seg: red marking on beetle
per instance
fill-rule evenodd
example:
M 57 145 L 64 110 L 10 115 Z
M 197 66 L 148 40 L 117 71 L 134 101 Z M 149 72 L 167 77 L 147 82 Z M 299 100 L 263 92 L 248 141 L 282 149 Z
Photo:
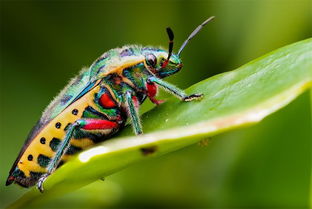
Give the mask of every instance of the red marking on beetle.
M 117 126 L 119 125 L 115 122 L 114 122 L 107 120 L 91 119 L 86 119 L 87 124 L 82 127 L 82 128 L 86 130 L 90 130 L 107 129 L 111 129 L 119 127 Z
M 11 176 L 8 178 L 8 181 L 14 181 L 15 177 Z
M 147 96 L 150 97 L 155 97 L 157 93 L 157 87 L 155 83 L 146 83 L 147 91 Z
M 6 182 L 6 186 L 7 186 L 13 183 L 15 179 L 15 177 L 11 176 L 9 176 Z
M 112 108 L 116 107 L 116 103 L 114 101 L 108 93 L 104 93 L 100 98 L 99 102 L 101 106 L 103 106 L 105 108 Z
M 170 60 L 165 60 L 162 64 L 161 68 L 164 68 L 168 65 L 169 61 Z
M 151 102 L 157 105 L 159 105 L 165 102 L 165 100 L 158 100 L 155 98 L 148 98 L 152 101 Z
M 117 115 L 116 118 L 117 123 L 118 122 L 122 122 L 123 121 L 123 117 L 120 116 L 122 115 Z
M 164 102 L 164 100 L 157 100 L 155 97 L 157 93 L 157 85 L 154 83 L 147 83 L 146 85 L 147 91 L 147 95 L 152 102 L 157 105 L 158 105 Z

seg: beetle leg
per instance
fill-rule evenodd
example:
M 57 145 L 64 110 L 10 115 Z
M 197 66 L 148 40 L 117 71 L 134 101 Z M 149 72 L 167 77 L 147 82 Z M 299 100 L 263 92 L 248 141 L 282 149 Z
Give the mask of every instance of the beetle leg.
M 153 82 L 160 86 L 170 93 L 182 100 L 185 101 L 199 100 L 200 99 L 203 97 L 203 94 L 196 94 L 188 95 L 182 90 L 171 84 L 156 77 L 151 77 L 149 78 L 148 78 L 147 82 Z
M 150 101 L 155 104 L 158 105 L 159 105 L 165 102 L 165 100 L 159 100 L 154 97 L 149 97 Z
M 137 99 L 134 95 L 133 97 L 131 91 L 130 92 L 129 90 L 125 92 L 124 96 L 126 103 L 127 111 L 131 119 L 132 124 L 135 134 L 138 135 L 143 133 L 142 128 L 140 121 L 140 119 L 138 113 L 138 108 Z
M 93 119 L 80 119 L 71 125 L 69 127 L 66 134 L 64 139 L 57 148 L 55 155 L 49 163 L 47 169 L 47 173 L 43 174 L 38 181 L 38 182 L 37 186 L 41 193 L 42 192 L 44 191 L 43 184 L 47 177 L 53 173 L 53 172 L 57 167 L 62 157 L 66 152 L 70 146 L 70 141 L 72 137 L 74 132 L 76 129 L 80 129 L 86 131 L 99 131 L 104 130 L 113 129 L 118 127 L 118 123 L 112 121 L 99 119 L 95 119 L 91 118 Z
M 147 95 L 152 103 L 156 104 L 157 105 L 161 104 L 166 101 L 163 100 L 158 100 L 155 98 L 157 94 L 157 85 L 154 83 L 148 80 L 146 82 Z

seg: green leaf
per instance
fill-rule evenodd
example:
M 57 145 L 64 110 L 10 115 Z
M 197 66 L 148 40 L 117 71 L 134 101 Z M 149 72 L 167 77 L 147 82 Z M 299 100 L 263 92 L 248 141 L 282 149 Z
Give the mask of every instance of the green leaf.
M 310 176 L 311 174 L 310 183 L 310 208 L 312 208 L 312 166 L 311 169 Z M 312 88 L 310 91 L 310 114 L 312 114 Z
M 233 129 L 259 122 L 265 117 L 283 107 L 312 85 L 312 38 L 279 49 L 253 61 L 233 71 L 225 73 L 209 78 L 194 85 L 186 90 L 187 93 L 204 93 L 204 97 L 201 101 L 185 102 L 179 101 L 175 98 L 171 98 L 165 103 L 142 115 L 142 122 L 145 134 L 141 136 L 132 136 L 131 127 L 127 127 L 122 131 L 121 136 L 115 137 L 79 154 L 51 175 L 44 184 L 45 190 L 44 194 L 39 193 L 36 188 L 32 189 L 10 207 L 19 208 L 25 205 L 37 203 L 51 197 L 57 196 L 68 192 L 86 185 L 98 179 L 109 175 L 129 165 L 139 161 L 164 154 L 198 142 L 210 136 Z

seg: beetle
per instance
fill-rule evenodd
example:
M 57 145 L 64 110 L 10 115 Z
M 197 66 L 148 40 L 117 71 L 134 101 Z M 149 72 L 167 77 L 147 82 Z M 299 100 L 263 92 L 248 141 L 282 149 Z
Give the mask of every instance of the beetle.
M 88 68 L 83 70 L 74 78 L 70 82 L 48 106 L 37 123 L 30 132 L 25 143 L 11 169 L 5 185 L 16 183 L 24 187 L 30 187 L 36 184 L 39 190 L 43 192 L 43 184 L 47 177 L 51 174 L 72 155 L 94 144 L 110 138 L 123 127 L 128 119 L 130 119 L 135 135 L 143 134 L 138 112 L 139 107 L 147 97 L 156 105 L 162 103 L 156 97 L 158 87 L 161 87 L 183 101 L 199 100 L 204 95 L 200 94 L 187 95 L 180 89 L 162 79 L 180 71 L 182 67 L 180 56 L 182 51 L 189 41 L 214 17 L 210 17 L 197 27 L 182 44 L 177 54 L 173 54 L 173 44 L 174 34 L 170 28 L 166 28 L 169 39 L 169 47 L 168 52 L 162 49 L 132 45 L 109 50 L 102 55 Z

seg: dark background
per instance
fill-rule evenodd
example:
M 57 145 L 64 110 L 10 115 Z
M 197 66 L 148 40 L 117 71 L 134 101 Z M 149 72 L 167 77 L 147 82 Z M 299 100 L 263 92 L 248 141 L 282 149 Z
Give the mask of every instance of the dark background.
M 8 187 L 4 186 L 7 175 L 29 131 L 49 102 L 83 66 L 88 66 L 100 55 L 109 49 L 128 44 L 137 44 L 167 47 L 166 27 L 171 26 L 175 33 L 175 50 L 177 50 L 184 40 L 195 27 L 208 17 L 213 15 L 217 18 L 207 26 L 185 49 L 183 53 L 184 69 L 167 80 L 183 88 L 213 75 L 234 69 L 251 60 L 282 46 L 310 37 L 312 33 L 312 3 L 308 0 L 256 0 L 170 1 L 2 1 L 0 3 L 0 67 L 1 71 L 0 153 L 0 207 L 8 204 L 27 191 L 15 185 Z M 88 208 L 115 207 L 119 208 L 168 207 L 238 208 L 245 207 L 274 208 L 300 208 L 307 207 L 311 201 L 310 185 L 311 179 L 311 120 L 309 94 L 306 93 L 287 107 L 269 117 L 257 125 L 217 136 L 210 139 L 209 147 L 192 146 L 156 159 L 147 161 L 128 168 L 109 177 L 103 182 L 98 182 L 72 194 L 44 203 L 38 207 L 55 208 Z

